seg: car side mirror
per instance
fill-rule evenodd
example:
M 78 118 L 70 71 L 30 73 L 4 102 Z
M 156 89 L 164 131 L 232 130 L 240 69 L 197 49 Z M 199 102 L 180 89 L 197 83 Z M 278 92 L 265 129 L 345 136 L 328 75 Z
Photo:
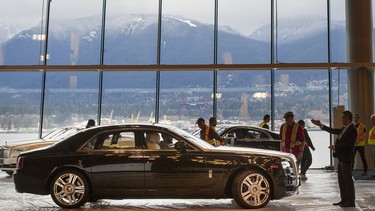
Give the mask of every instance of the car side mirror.
M 174 147 L 178 152 L 182 153 L 186 152 L 187 148 L 186 143 L 181 141 L 180 141 L 176 143 L 175 143 Z

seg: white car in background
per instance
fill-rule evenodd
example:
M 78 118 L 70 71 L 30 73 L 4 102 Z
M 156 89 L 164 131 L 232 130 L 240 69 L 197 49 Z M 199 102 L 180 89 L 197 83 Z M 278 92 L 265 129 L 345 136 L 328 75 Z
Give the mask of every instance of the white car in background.
M 71 136 L 75 134 L 86 127 L 72 126 L 66 127 L 57 129 L 46 135 L 41 139 L 33 140 L 18 142 L 10 144 L 7 144 L 0 146 L 0 170 L 5 172 L 11 176 L 16 169 L 16 163 L 18 155 L 22 152 L 28 151 L 34 149 L 39 148 L 50 145 Z

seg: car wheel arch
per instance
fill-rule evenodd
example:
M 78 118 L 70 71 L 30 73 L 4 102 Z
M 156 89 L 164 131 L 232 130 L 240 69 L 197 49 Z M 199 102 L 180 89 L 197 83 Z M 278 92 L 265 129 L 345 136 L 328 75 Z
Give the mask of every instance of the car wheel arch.
M 262 208 L 268 204 L 270 200 L 274 200 L 273 193 L 273 182 L 272 177 L 265 171 L 261 168 L 257 167 L 255 168 L 245 168 L 245 170 L 240 172 L 235 176 L 233 181 L 231 185 L 232 191 L 231 196 L 238 205 L 243 208 L 248 209 L 257 209 Z
M 250 165 L 250 166 L 239 168 L 232 172 L 230 176 L 227 181 L 227 183 L 225 189 L 225 194 L 230 197 L 233 197 L 232 188 L 232 186 L 237 176 L 244 172 L 251 171 L 257 171 L 261 173 L 267 177 L 268 180 L 269 178 L 270 184 L 270 188 L 271 192 L 270 194 L 271 200 L 274 199 L 274 181 L 271 175 L 263 168 L 259 166 L 255 165 Z
M 66 171 L 71 170 L 80 172 L 85 178 L 88 181 L 89 185 L 89 198 L 91 198 L 93 194 L 92 185 L 92 181 L 89 176 L 85 171 L 80 168 L 73 166 L 59 166 L 61 167 L 56 167 L 50 174 L 45 187 L 47 191 L 49 191 L 51 183 L 54 177 L 58 174 L 64 171 Z

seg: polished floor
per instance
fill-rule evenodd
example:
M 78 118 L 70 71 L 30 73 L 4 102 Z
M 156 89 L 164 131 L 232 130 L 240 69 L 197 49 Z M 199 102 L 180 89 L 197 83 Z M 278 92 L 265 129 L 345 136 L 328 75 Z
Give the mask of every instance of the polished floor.
M 363 180 L 355 180 L 356 196 L 356 208 L 341 208 L 337 206 L 333 206 L 332 203 L 339 201 L 339 193 L 337 181 L 337 176 L 335 172 L 328 172 L 321 170 L 309 170 L 308 175 L 309 179 L 302 183 L 298 194 L 276 201 L 272 201 L 264 208 L 259 210 L 297 211 L 301 210 L 305 211 L 336 210 L 375 210 L 375 180 L 369 180 L 369 176 Z M 148 200 L 142 199 L 137 200 L 101 200 L 96 203 L 88 203 L 80 209 L 73 209 L 76 210 L 167 210 L 237 210 L 242 210 L 241 208 L 232 203 L 231 199 L 217 200 L 202 200 L 158 199 Z M 14 187 L 13 178 L 2 172 L 0 174 L 0 208 L 5 211 L 18 211 L 37 210 L 41 211 L 60 210 L 67 210 L 57 207 L 49 196 L 41 196 L 29 194 L 20 194 L 15 192 Z

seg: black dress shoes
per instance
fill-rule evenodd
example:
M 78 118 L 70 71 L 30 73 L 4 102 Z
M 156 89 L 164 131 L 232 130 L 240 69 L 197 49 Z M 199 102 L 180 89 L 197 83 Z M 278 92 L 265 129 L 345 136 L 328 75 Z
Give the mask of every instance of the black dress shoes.
M 341 206 L 339 207 L 355 207 L 355 203 L 353 202 L 347 202 L 339 205 Z
M 339 205 L 340 205 L 340 206 L 346 203 L 347 202 L 340 201 L 340 202 L 334 203 L 332 204 L 336 206 Z

